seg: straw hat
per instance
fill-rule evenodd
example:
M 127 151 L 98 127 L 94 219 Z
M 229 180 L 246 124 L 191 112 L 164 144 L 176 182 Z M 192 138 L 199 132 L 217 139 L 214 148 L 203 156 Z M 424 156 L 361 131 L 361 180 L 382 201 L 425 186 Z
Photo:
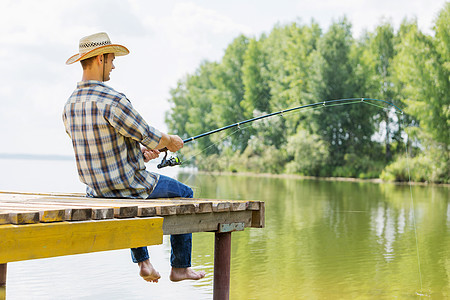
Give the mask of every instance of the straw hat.
M 103 32 L 102 33 L 98 33 L 88 36 L 81 38 L 79 44 L 79 53 L 74 55 L 67 60 L 66 63 L 68 65 L 72 64 L 78 61 L 93 57 L 99 55 L 109 53 L 113 53 L 117 56 L 121 56 L 129 54 L 129 50 L 125 47 L 121 45 L 116 44 L 112 44 L 107 34 Z

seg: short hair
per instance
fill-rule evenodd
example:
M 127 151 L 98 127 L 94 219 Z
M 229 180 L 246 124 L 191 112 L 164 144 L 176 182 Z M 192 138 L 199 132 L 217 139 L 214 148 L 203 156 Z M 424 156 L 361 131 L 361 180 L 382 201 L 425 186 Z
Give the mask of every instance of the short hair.
M 84 71 L 86 69 L 91 65 L 98 55 L 91 57 L 80 61 L 81 64 Z M 106 53 L 102 54 L 104 55 L 105 63 L 110 53 Z M 99 55 L 101 55 L 100 53 Z
M 92 57 L 91 57 L 80 61 L 80 62 L 82 66 L 83 70 L 87 69 L 88 67 L 92 65 L 93 62 L 96 58 L 96 56 Z

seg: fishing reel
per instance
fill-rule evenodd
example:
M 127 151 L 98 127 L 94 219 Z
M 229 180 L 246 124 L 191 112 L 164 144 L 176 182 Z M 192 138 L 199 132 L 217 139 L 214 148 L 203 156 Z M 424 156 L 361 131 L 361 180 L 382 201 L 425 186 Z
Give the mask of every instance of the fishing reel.
M 169 166 L 173 166 L 180 165 L 182 164 L 181 160 L 177 157 L 171 157 L 168 159 L 167 160 L 168 151 L 165 151 L 165 155 L 160 164 L 157 165 L 158 170 L 159 169 Z

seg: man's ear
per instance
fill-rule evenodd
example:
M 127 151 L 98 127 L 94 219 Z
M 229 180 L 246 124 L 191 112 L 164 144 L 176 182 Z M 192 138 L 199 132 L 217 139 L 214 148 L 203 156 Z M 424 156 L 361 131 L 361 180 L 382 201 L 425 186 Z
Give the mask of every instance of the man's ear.
M 96 58 L 96 62 L 100 65 L 104 64 L 103 63 L 103 55 L 101 54 L 102 55 L 98 55 Z

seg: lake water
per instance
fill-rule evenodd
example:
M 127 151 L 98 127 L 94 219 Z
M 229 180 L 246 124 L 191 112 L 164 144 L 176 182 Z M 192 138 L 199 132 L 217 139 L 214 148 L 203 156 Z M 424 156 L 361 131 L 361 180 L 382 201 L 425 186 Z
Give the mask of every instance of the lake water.
M 450 187 L 419 186 L 281 178 L 183 173 L 179 168 L 167 169 L 164 174 L 175 177 L 194 188 L 196 197 L 244 200 L 261 200 L 266 202 L 266 229 L 250 229 L 232 234 L 231 299 L 450 299 Z M 164 244 L 150 247 L 151 260 L 163 276 L 158 284 L 147 283 L 139 278 L 137 266 L 131 262 L 129 250 L 122 250 L 8 263 L 7 299 L 212 299 L 214 233 L 195 233 L 193 243 L 193 267 L 207 272 L 206 278 L 197 282 L 172 283 L 168 280 L 170 248 L 168 237 L 164 237 Z M 78 182 L 74 161 L 61 161 L 0 159 L 0 190 L 84 192 L 84 186 Z

